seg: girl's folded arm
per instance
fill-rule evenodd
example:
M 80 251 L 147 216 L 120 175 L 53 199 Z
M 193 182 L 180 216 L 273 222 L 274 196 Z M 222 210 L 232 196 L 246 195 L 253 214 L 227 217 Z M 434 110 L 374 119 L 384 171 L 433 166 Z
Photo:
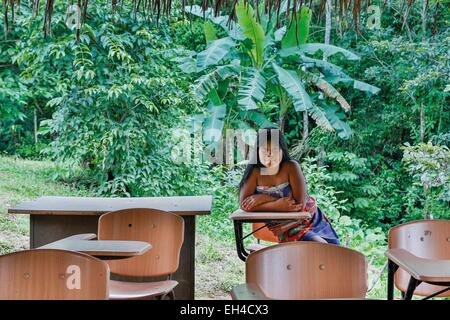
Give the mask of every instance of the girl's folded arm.
M 256 206 L 252 207 L 245 211 L 255 212 L 274 211 L 284 211 L 280 209 L 277 202 L 277 200 L 280 198 L 273 198 L 273 200 L 271 201 L 266 202 Z

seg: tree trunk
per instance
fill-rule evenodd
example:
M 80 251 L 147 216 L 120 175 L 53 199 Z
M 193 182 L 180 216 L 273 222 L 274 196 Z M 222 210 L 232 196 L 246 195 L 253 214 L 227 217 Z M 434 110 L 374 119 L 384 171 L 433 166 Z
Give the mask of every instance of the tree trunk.
M 422 29 L 422 42 L 426 42 L 426 24 L 428 5 L 428 0 L 422 0 L 423 2 L 421 15 Z
M 4 13 L 4 39 L 7 40 L 8 28 L 8 4 L 7 0 L 3 0 L 2 3 L 3 3 Z
M 332 1 L 330 0 L 326 0 L 325 8 L 326 16 L 325 22 L 326 20 L 325 29 L 325 38 L 324 43 L 326 44 L 330 44 L 331 33 L 332 21 L 331 23 L 332 15 Z
M 319 167 L 323 167 L 325 164 L 325 158 L 326 154 L 323 145 L 320 145 L 318 155 L 318 165 Z
M 37 145 L 38 141 L 38 136 L 37 132 L 38 128 L 37 123 L 37 111 L 35 107 L 34 110 L 34 135 L 35 145 Z
M 424 219 L 429 220 L 435 219 L 431 211 L 430 213 L 430 211 L 429 204 L 427 200 L 429 195 L 429 188 L 427 184 L 425 183 L 423 183 L 423 188 L 425 197 L 424 204 L 424 210 L 423 215 Z
M 284 133 L 284 127 L 285 113 L 282 111 L 280 111 L 279 120 L 279 127 L 281 132 Z
M 421 103 L 420 108 L 420 142 L 424 143 L 425 129 L 426 125 L 425 120 L 425 112 L 423 103 Z
M 303 113 L 303 127 L 302 142 L 305 142 L 309 135 L 309 127 L 308 129 L 309 122 L 308 113 L 309 112 L 305 111 Z
M 439 117 L 437 129 L 437 134 L 440 134 L 441 133 L 442 125 L 442 119 L 444 103 L 442 101 L 441 104 L 439 113 Z

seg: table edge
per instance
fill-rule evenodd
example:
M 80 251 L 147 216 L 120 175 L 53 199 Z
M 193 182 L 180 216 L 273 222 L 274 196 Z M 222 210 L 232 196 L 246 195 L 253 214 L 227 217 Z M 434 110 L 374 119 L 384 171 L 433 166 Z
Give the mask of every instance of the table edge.
M 88 255 L 95 256 L 121 257 L 132 257 L 144 255 L 145 253 L 153 248 L 152 244 L 146 242 L 146 247 L 139 251 L 130 251 L 125 253 L 122 251 L 108 251 L 86 250 L 74 250 L 62 248 L 53 248 L 48 246 L 54 245 L 58 243 L 63 243 L 68 240 L 62 240 L 56 241 L 37 248 L 37 250 L 48 249 L 63 250 L 83 253 Z M 96 240 L 77 240 L 80 241 L 98 241 Z
M 307 213 L 306 213 L 302 215 L 296 214 L 292 214 L 292 216 L 284 217 L 277 217 L 276 213 L 271 216 L 265 216 L 255 217 L 251 215 L 255 213 L 253 212 L 247 212 L 245 213 L 241 213 L 238 215 L 234 213 L 230 214 L 228 218 L 234 221 L 249 220 L 295 220 L 305 218 L 309 218 L 311 217 L 307 217 Z M 280 212 L 279 215 L 282 216 L 288 214 L 285 212 Z
M 70 210 L 72 211 L 52 210 L 37 210 L 8 208 L 7 213 L 10 214 L 25 214 L 34 215 L 57 216 L 98 216 L 113 211 L 78 211 Z M 169 212 L 182 216 L 208 215 L 211 214 L 211 211 L 172 211 L 162 210 Z

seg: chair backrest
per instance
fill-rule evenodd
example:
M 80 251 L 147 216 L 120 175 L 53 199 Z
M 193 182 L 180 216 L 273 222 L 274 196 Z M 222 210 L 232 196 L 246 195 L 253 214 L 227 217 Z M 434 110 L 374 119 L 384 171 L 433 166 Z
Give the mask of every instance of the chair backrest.
M 169 212 L 153 209 L 133 208 L 110 212 L 102 215 L 99 220 L 98 235 L 98 240 L 127 240 L 144 241 L 151 244 L 152 248 L 143 255 L 123 260 L 108 261 L 111 272 L 120 275 L 135 277 L 153 277 L 169 275 L 173 273 L 178 269 L 179 263 L 180 252 L 184 239 L 184 219 L 177 215 Z
M 263 228 L 259 230 L 258 229 L 264 226 L 266 224 L 264 223 L 253 223 L 253 231 L 258 230 L 254 234 L 253 232 L 253 236 L 257 239 L 265 241 L 278 243 L 279 241 L 277 237 L 266 227 Z
M 389 234 L 389 248 L 399 248 L 404 249 L 421 258 L 439 260 L 446 260 L 450 259 L 450 220 L 419 220 L 398 225 L 390 229 Z M 407 289 L 410 276 L 404 270 L 400 269 L 396 272 L 395 279 L 396 287 L 404 293 Z M 414 293 L 415 295 L 428 296 L 444 288 L 445 287 L 422 283 L 417 288 Z M 438 296 L 450 296 L 450 290 Z
M 253 252 L 248 257 L 246 263 L 246 282 L 258 285 L 267 297 L 274 299 L 321 299 L 344 298 L 364 298 L 367 291 L 367 265 L 364 255 L 354 250 L 335 245 L 304 241 L 279 244 Z
M 88 255 L 71 251 L 48 249 L 35 249 L 16 252 L 0 256 L 0 300 L 6 299 L 33 300 L 98 300 L 109 299 L 109 269 L 107 263 Z

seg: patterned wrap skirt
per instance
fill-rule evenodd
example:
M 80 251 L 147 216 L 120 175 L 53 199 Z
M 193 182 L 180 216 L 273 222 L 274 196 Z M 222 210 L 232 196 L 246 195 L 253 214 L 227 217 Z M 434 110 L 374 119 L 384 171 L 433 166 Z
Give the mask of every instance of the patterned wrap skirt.
M 333 228 L 330 221 L 322 211 L 318 208 L 314 199 L 309 197 L 305 210 L 311 214 L 311 219 L 303 220 L 292 222 L 284 222 L 280 225 L 276 226 L 269 226 L 269 230 L 273 228 L 274 233 L 278 238 L 280 242 L 299 241 L 311 241 L 314 236 L 319 236 L 329 243 L 340 245 L 340 244 L 338 235 Z M 282 231 L 277 233 L 276 230 Z

